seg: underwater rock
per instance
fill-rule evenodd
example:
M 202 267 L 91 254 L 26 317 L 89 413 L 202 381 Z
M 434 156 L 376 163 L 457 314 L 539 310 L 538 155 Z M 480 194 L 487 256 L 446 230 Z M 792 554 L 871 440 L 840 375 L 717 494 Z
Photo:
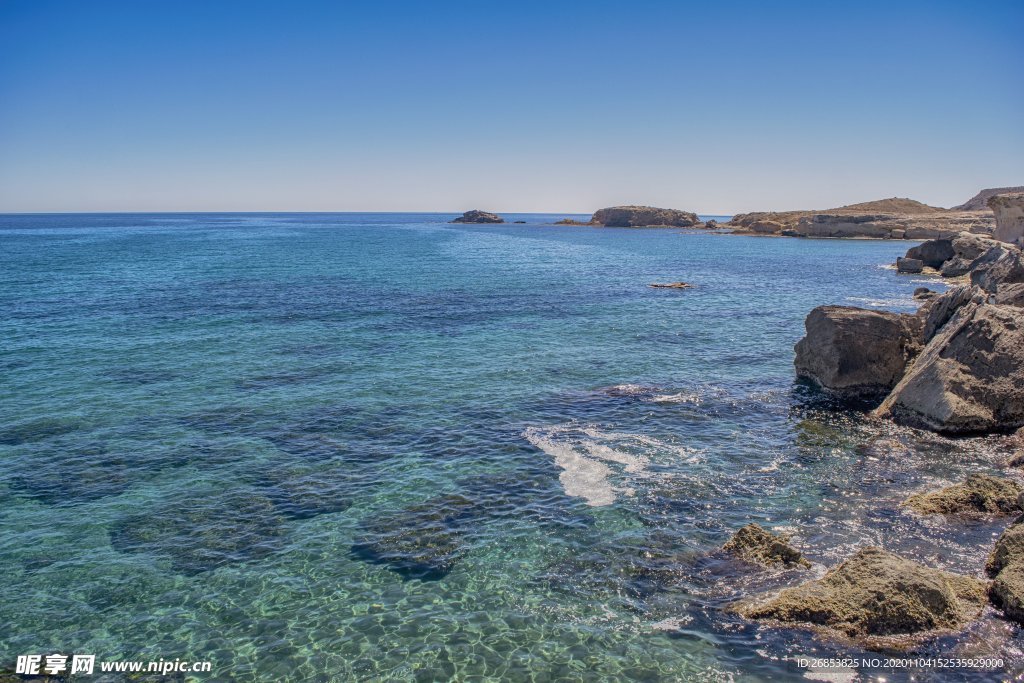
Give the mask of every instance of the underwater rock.
M 463 495 L 449 494 L 430 499 L 422 503 L 393 512 L 385 512 L 364 521 L 363 531 L 351 548 L 355 558 L 372 563 L 384 565 L 405 578 L 419 578 L 425 580 L 438 580 L 447 575 L 467 551 L 469 542 L 466 536 L 476 503 Z
M 794 360 L 797 376 L 811 380 L 823 388 L 843 398 L 870 398 L 883 396 L 897 384 L 903 375 L 908 363 L 920 351 L 919 336 L 920 320 L 909 315 L 841 306 L 821 306 L 812 310 L 805 322 L 806 336 L 795 345 L 796 356 Z
M 1022 508 L 1018 498 L 1024 489 L 1017 483 L 1008 479 L 981 474 L 970 474 L 964 483 L 947 487 L 940 490 L 916 494 L 907 498 L 902 504 L 921 514 L 964 514 L 971 513 L 994 514 L 1009 514 L 1022 512 Z
M 463 215 L 452 220 L 451 223 L 491 224 L 504 223 L 504 220 L 499 216 L 493 213 L 477 210 L 465 211 Z
M 899 423 L 945 433 L 987 432 L 1013 429 L 1024 426 L 1024 309 L 972 302 L 959 309 L 932 339 L 907 373 L 875 412 L 875 416 L 892 418 Z
M 784 537 L 772 533 L 755 523 L 751 523 L 739 529 L 721 549 L 730 553 L 748 562 L 769 567 L 779 564 L 809 568 L 810 564 L 797 549 L 793 548 Z
M 661 288 L 680 289 L 691 288 L 694 286 L 685 282 L 681 282 L 661 283 L 653 283 L 649 285 L 649 287 L 656 288 Z
M 788 624 L 825 627 L 864 643 L 871 643 L 873 637 L 920 636 L 936 631 L 957 630 L 979 617 L 986 603 L 986 586 L 979 580 L 925 567 L 876 547 L 865 547 L 822 577 L 785 590 L 764 602 L 741 605 L 739 614 L 751 619 L 768 619 Z
M 195 495 L 184 500 L 178 500 L 148 512 L 129 516 L 118 521 L 110 530 L 111 544 L 118 551 L 128 553 L 150 553 L 168 558 L 176 572 L 192 575 L 211 570 L 223 565 L 240 563 L 267 557 L 278 549 L 281 535 L 280 520 L 270 499 L 250 490 L 238 490 L 212 495 Z
M 266 473 L 260 480 L 261 490 L 283 516 L 293 519 L 306 519 L 321 515 L 346 511 L 352 505 L 353 487 L 353 478 L 344 467 L 343 463 L 337 463 L 331 468 L 292 467 L 274 468 Z
M 49 438 L 66 434 L 82 429 L 84 425 L 80 420 L 74 419 L 50 417 L 45 417 L 17 423 L 0 430 L 0 445 L 14 446 L 29 443 L 35 443 Z

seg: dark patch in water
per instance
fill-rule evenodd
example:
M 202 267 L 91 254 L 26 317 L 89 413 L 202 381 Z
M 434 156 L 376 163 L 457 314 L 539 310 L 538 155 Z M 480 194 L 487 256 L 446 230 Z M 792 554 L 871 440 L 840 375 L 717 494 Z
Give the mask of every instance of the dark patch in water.
M 280 519 L 270 498 L 250 490 L 235 490 L 227 493 L 176 500 L 149 512 L 122 518 L 110 530 L 111 545 L 118 551 L 128 553 L 149 553 L 169 559 L 174 570 L 191 576 L 220 566 L 259 560 L 277 551 L 281 544 Z
M 383 565 L 407 579 L 439 580 L 448 574 L 467 551 L 468 545 L 467 535 L 471 527 L 475 503 L 463 495 L 449 494 L 429 499 L 423 503 L 389 513 L 385 513 L 364 521 L 361 534 L 351 548 L 354 557 L 365 562 Z
M 169 371 L 145 368 L 124 368 L 106 372 L 102 375 L 107 379 L 118 384 L 133 386 L 140 386 L 173 381 L 179 379 L 180 375 Z
M 259 477 L 257 485 L 283 516 L 293 519 L 308 519 L 319 515 L 342 512 L 351 507 L 356 484 L 361 480 L 351 474 L 343 462 L 337 461 L 331 466 L 317 469 L 301 466 L 270 468 Z
M 239 406 L 224 406 L 188 414 L 178 419 L 179 423 L 187 428 L 219 435 L 253 435 L 260 421 L 267 417 L 262 412 Z
M 84 427 L 83 421 L 71 418 L 44 417 L 15 424 L 0 430 L 0 445 L 18 445 L 38 442 L 52 437 L 64 435 L 78 430 Z

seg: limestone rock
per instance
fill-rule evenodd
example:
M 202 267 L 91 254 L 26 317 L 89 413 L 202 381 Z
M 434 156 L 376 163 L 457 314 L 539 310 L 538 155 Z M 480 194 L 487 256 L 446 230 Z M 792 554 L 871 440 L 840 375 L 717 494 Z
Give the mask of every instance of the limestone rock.
M 752 619 L 770 619 L 785 623 L 823 626 L 862 641 L 872 637 L 911 636 L 960 629 L 981 615 L 986 601 L 985 585 L 982 581 L 926 567 L 876 547 L 861 549 L 823 577 L 786 590 L 766 602 L 744 605 L 739 610 L 742 615 Z
M 1024 489 L 1012 480 L 980 474 L 973 474 L 968 476 L 965 482 L 935 491 L 912 495 L 903 504 L 921 514 L 967 514 L 971 513 L 994 514 L 1005 514 L 1018 513 L 1023 511 L 1018 499 Z
M 1020 249 L 1007 245 L 1000 244 L 988 250 L 973 263 L 970 275 L 972 284 L 976 284 L 988 292 L 994 294 L 998 293 L 1000 286 L 1024 282 L 1024 259 Z
M 499 216 L 495 214 L 478 210 L 471 210 L 464 213 L 463 215 L 452 220 L 451 223 L 487 224 L 493 224 L 504 223 L 504 220 Z
M 868 398 L 883 395 L 895 386 L 902 376 L 908 363 L 919 350 L 920 320 L 914 316 L 842 306 L 823 306 L 813 309 L 805 321 L 807 335 L 797 343 L 795 365 L 797 374 L 842 397 L 853 398 Z
M 1024 307 L 1024 283 L 1010 283 L 999 286 L 999 290 L 994 297 L 994 303 L 1002 305 L 1006 305 L 1020 307 Z
M 897 271 L 901 273 L 909 273 L 914 274 L 923 272 L 924 264 L 922 260 L 910 258 L 897 258 Z
M 993 236 L 998 240 L 1024 247 L 1024 191 L 1015 193 L 999 194 L 990 198 L 987 203 L 995 214 L 996 226 Z
M 672 209 L 666 209 L 643 206 L 619 206 L 601 209 L 594 213 L 590 223 L 607 227 L 692 227 L 701 223 L 699 218 L 695 213 Z
M 997 241 L 984 236 L 964 232 L 951 239 L 954 256 L 941 265 L 941 274 L 945 277 L 958 277 L 967 273 L 971 270 L 976 260 L 991 248 L 997 245 Z
M 960 308 L 930 341 L 904 377 L 874 413 L 881 417 L 890 417 L 900 423 L 946 433 L 985 432 L 1014 429 L 1024 425 L 1024 308 L 971 302 Z
M 728 542 L 723 546 L 723 550 L 731 553 L 748 562 L 769 567 L 780 564 L 787 566 L 798 566 L 807 568 L 811 566 L 798 550 L 792 547 L 785 538 L 772 533 L 755 523 L 751 523 L 738 530 Z

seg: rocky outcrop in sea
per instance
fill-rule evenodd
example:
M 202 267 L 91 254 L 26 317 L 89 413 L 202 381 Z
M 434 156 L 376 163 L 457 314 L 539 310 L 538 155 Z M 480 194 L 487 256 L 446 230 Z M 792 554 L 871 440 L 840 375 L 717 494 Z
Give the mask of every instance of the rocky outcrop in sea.
M 466 212 L 461 216 L 449 221 L 453 223 L 478 224 L 497 224 L 506 222 L 501 217 L 496 214 L 484 211 L 476 210 L 471 210 Z
M 695 213 L 674 209 L 668 209 L 645 206 L 617 206 L 598 210 L 594 213 L 590 221 L 585 223 L 568 219 L 561 220 L 557 224 L 578 225 L 591 225 L 609 227 L 692 227 L 704 225 Z

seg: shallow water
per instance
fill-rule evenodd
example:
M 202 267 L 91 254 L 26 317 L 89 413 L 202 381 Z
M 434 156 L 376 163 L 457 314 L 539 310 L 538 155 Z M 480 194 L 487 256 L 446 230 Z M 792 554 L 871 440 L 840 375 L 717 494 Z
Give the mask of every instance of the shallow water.
M 860 545 L 873 544 L 980 577 L 985 554 L 1004 522 L 955 523 L 914 517 L 897 506 L 908 493 L 993 467 L 1001 456 L 999 439 L 949 440 L 829 410 L 820 396 L 793 381 L 792 348 L 813 305 L 833 303 L 913 310 L 912 290 L 928 278 L 902 276 L 885 267 L 909 246 L 904 242 L 771 239 L 679 231 L 551 227 L 549 216 L 509 216 L 527 225 L 454 226 L 438 215 L 334 214 L 0 216 L 0 327 L 3 400 L 0 404 L 0 656 L 7 667 L 19 653 L 95 653 L 99 659 L 211 659 L 214 673 L 196 680 L 786 680 L 803 676 L 793 657 L 871 654 L 798 631 L 781 631 L 744 622 L 727 609 L 738 597 L 796 582 L 801 574 L 753 571 L 710 552 L 750 520 L 790 532 L 820 573 Z M 965 634 L 926 643 L 922 654 L 1001 655 L 1012 673 L 1023 670 L 1018 630 L 990 613 Z M 884 671 L 889 680 L 1003 679 L 1005 672 Z M 649 282 L 694 282 L 689 290 L 650 289 Z

